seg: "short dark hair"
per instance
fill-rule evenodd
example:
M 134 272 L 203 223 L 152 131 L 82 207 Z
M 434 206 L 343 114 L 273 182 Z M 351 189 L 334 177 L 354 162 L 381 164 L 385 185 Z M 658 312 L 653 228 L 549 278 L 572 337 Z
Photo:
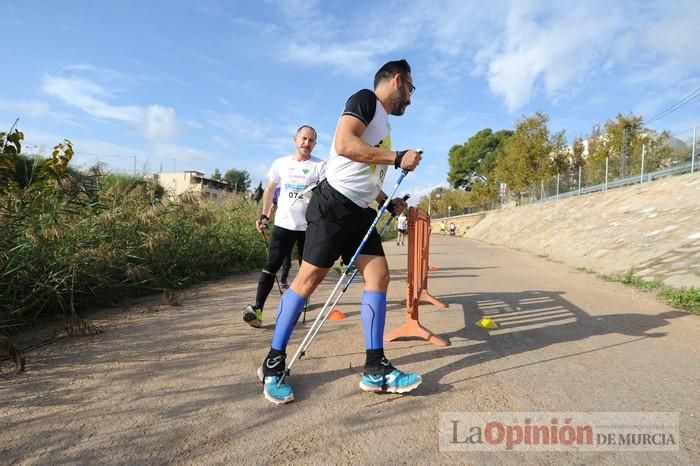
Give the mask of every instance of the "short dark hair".
M 318 138 L 316 130 L 312 127 L 308 125 L 302 125 L 296 130 L 295 135 L 296 136 L 302 129 L 307 128 L 313 131 L 314 135 L 315 140 L 316 139 Z
M 400 59 L 402 60 L 391 61 L 384 64 L 376 73 L 374 79 L 374 88 L 376 89 L 383 80 L 392 78 L 397 73 L 404 77 L 411 73 L 411 67 L 405 59 Z

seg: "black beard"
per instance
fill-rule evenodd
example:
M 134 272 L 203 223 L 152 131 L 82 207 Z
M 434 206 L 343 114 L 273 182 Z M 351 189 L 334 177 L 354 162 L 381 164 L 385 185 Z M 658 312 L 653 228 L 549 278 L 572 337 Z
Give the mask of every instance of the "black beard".
M 404 114 L 408 103 L 408 98 L 403 96 L 403 91 L 397 91 L 391 95 L 392 110 L 389 114 L 396 116 L 400 116 Z

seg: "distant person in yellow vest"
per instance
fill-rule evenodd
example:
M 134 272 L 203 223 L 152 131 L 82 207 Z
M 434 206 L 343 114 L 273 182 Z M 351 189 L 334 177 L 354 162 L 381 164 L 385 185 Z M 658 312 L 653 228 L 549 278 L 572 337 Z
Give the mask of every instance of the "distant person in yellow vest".
M 440 231 L 443 236 L 446 234 L 446 222 L 443 220 L 440 224 Z

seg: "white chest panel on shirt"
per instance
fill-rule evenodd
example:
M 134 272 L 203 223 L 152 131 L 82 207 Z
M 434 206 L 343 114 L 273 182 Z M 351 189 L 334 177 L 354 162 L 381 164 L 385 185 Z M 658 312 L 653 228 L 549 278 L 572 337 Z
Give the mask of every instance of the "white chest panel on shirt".
M 302 193 L 308 186 L 316 184 L 325 175 L 325 162 L 313 156 L 308 160 L 302 161 L 295 160 L 294 156 L 287 156 L 275 160 L 268 173 L 268 180 L 275 183 L 280 187 L 277 210 L 275 216 L 275 225 L 289 230 L 300 231 L 305 231 L 307 226 L 305 217 L 306 209 L 310 200 L 311 192 Z

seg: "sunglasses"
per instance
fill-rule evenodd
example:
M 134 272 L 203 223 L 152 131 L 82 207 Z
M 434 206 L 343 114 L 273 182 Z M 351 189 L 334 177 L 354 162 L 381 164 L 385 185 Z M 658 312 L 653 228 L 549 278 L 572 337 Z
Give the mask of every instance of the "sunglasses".
M 402 77 L 403 81 L 409 85 L 409 96 L 410 96 L 415 92 L 416 88 L 413 84 L 412 82 L 411 82 L 407 79 Z

